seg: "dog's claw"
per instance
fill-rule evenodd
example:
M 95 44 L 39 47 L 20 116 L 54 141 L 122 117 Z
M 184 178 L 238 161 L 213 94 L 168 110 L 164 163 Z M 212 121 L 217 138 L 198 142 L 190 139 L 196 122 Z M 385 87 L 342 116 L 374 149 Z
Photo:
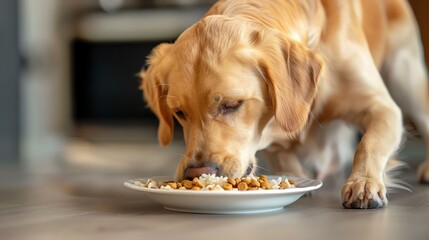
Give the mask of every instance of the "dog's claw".
M 360 205 L 361 207 L 360 201 L 356 201 L 352 203 L 351 206 L 351 207 L 356 209 L 361 208 Z
M 385 195 L 386 190 L 385 189 L 384 184 L 375 180 L 368 178 L 356 178 L 353 180 L 349 180 L 346 184 L 343 189 L 343 207 L 350 209 L 350 208 L 357 209 L 368 209 L 381 208 L 387 204 L 387 199 Z
M 343 202 L 343 207 L 349 209 L 372 209 L 381 208 L 385 206 L 385 205 L 386 204 L 381 201 L 370 199 L 365 201 L 365 200 L 356 199 L 355 201 L 351 203 Z
M 372 198 L 370 201 L 369 199 L 368 208 L 371 209 L 377 208 L 381 208 L 385 205 L 383 203 L 376 201 L 375 202 Z

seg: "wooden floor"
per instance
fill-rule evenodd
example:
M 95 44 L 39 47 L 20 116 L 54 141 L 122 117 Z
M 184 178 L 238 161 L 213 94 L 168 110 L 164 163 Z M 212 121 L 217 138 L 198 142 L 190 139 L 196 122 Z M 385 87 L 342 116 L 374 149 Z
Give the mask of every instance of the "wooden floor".
M 390 203 L 386 208 L 374 210 L 351 210 L 343 209 L 340 203 L 340 192 L 343 180 L 335 178 L 326 179 L 323 187 L 310 196 L 304 197 L 283 210 L 267 214 L 241 215 L 215 215 L 175 213 L 163 209 L 149 200 L 144 194 L 124 188 L 121 184 L 126 180 L 140 176 L 129 174 L 117 174 L 89 171 L 71 171 L 65 170 L 55 173 L 32 173 L 13 166 L 0 168 L 0 239 L 59 239 L 64 240 L 107 239 L 199 239 L 323 239 L 429 239 L 429 186 L 420 185 L 415 182 L 414 169 L 407 170 L 403 175 L 412 188 L 412 192 L 401 191 L 389 195 Z

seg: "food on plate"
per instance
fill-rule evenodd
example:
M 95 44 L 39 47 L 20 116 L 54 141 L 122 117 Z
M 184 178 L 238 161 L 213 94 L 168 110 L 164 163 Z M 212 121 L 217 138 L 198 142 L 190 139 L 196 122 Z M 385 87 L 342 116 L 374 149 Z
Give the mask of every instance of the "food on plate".
M 170 190 L 198 190 L 221 191 L 240 191 L 263 190 L 273 190 L 295 188 L 295 181 L 280 177 L 276 179 L 268 179 L 268 177 L 264 175 L 257 177 L 229 178 L 227 177 L 217 176 L 213 174 L 202 174 L 201 176 L 192 180 L 184 180 L 180 182 L 169 181 L 167 182 L 158 182 L 149 178 L 146 182 L 135 181 L 135 184 L 144 188 Z

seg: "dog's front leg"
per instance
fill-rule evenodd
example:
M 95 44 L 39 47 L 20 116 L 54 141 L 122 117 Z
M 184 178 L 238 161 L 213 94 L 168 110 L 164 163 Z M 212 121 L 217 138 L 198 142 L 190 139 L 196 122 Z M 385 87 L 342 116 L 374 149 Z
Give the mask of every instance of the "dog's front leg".
M 383 179 L 387 162 L 396 151 L 400 143 L 403 132 L 401 112 L 389 95 L 381 93 L 381 95 L 377 94 L 362 96 L 357 96 L 359 104 L 353 104 L 348 107 L 344 117 L 349 121 L 354 123 L 361 129 L 363 136 L 357 147 L 354 158 L 351 174 L 342 190 L 342 199 L 344 208 L 380 208 L 387 204 L 386 189 Z

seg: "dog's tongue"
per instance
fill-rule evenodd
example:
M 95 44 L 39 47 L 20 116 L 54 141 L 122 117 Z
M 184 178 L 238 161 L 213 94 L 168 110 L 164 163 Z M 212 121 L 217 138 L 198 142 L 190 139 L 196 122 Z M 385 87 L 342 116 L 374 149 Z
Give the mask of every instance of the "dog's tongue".
M 214 168 L 210 167 L 197 167 L 193 168 L 188 168 L 185 173 L 185 179 L 193 179 L 193 178 L 201 176 L 203 174 L 216 174 L 216 170 Z

